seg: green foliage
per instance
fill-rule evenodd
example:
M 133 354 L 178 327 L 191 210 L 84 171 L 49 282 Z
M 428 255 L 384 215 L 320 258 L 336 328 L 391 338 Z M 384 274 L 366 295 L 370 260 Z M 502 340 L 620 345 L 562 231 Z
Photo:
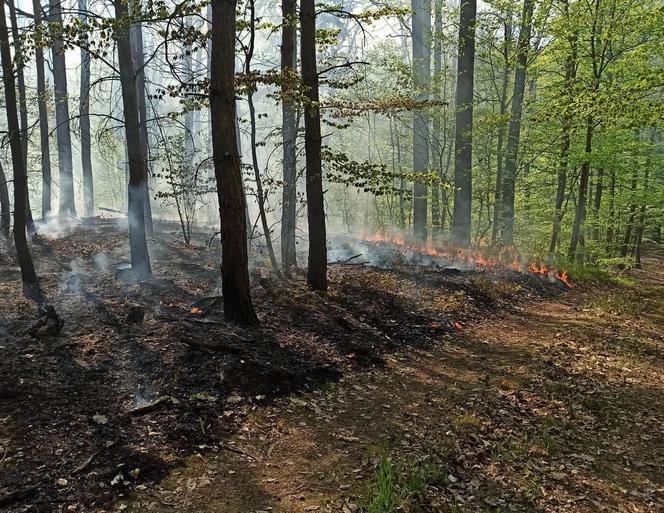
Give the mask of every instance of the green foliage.
M 367 513 L 392 513 L 403 510 L 409 505 L 413 504 L 425 494 L 427 487 L 442 483 L 444 479 L 444 473 L 440 466 L 427 462 L 406 461 L 396 462 L 384 455 L 379 459 L 376 469 L 375 478 L 366 507 Z

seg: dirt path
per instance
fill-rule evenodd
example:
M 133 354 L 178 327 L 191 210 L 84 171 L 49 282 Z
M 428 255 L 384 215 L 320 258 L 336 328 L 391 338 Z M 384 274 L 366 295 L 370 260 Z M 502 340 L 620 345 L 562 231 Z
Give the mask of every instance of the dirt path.
M 268 511 L 289 512 L 351 512 L 368 507 L 372 512 L 391 511 L 390 504 L 404 511 L 483 512 L 664 512 L 664 270 L 660 262 L 648 261 L 644 271 L 635 271 L 633 286 L 575 290 L 560 299 L 531 303 L 499 318 L 468 326 L 431 350 L 413 349 L 388 355 L 383 369 L 348 374 L 339 381 L 300 395 L 280 399 L 268 406 L 254 407 L 237 434 L 219 445 L 204 446 L 157 485 L 147 486 L 117 507 L 131 511 L 206 512 Z M 380 485 L 376 483 L 376 465 L 381 469 Z

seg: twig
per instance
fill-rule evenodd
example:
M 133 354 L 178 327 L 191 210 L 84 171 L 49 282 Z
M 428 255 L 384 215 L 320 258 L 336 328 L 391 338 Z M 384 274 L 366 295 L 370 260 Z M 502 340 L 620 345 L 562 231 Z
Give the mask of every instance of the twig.
M 80 465 L 74 469 L 73 473 L 76 474 L 83 472 L 87 468 L 88 468 L 95 458 L 101 454 L 101 453 L 117 444 L 117 440 L 109 445 L 95 452 L 89 457 Z
M 30 497 L 35 494 L 37 490 L 37 486 L 33 486 L 22 489 L 0 496 L 0 507 L 6 507 L 11 505 L 18 501 L 26 499 Z
M 255 461 L 259 463 L 260 459 L 240 449 L 227 445 L 222 445 L 221 448 L 250 458 Z

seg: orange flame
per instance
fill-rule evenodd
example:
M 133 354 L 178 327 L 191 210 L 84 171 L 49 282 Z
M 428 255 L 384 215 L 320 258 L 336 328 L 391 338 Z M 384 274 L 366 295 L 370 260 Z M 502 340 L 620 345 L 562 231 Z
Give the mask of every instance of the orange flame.
M 434 257 L 439 257 L 473 266 L 477 268 L 485 269 L 490 271 L 496 269 L 511 269 L 521 272 L 528 272 L 540 276 L 546 276 L 557 279 L 564 283 L 568 288 L 572 287 L 567 271 L 563 270 L 558 271 L 536 259 L 527 265 L 522 264 L 519 252 L 512 245 L 502 248 L 497 258 L 491 258 L 478 251 L 470 251 L 457 248 L 451 248 L 443 249 L 434 247 L 431 238 L 421 245 L 406 241 L 403 237 L 379 232 L 365 237 L 368 242 L 388 242 L 415 252 Z
M 191 313 L 197 315 L 199 315 L 203 313 L 202 309 L 198 307 L 192 307 L 191 309 Z

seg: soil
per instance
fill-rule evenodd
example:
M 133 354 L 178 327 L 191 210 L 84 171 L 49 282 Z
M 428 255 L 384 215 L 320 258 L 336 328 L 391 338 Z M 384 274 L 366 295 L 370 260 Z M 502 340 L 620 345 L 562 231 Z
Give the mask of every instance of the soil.
M 385 270 L 358 264 L 356 260 L 331 266 L 329 293 L 310 292 L 300 272 L 289 283 L 272 278 L 260 254 L 253 259 L 252 290 L 262 326 L 247 330 L 225 324 L 218 300 L 218 247 L 199 233 L 191 247 L 180 243 L 176 225 L 159 223 L 151 248 L 156 279 L 136 283 L 127 278 L 127 235 L 113 220 L 100 220 L 34 241 L 32 247 L 44 290 L 66 325 L 59 337 L 31 336 L 37 306 L 22 297 L 19 271 L 10 261 L 0 265 L 0 511 L 128 511 L 187 512 L 284 511 L 363 511 L 376 491 L 375 465 L 386 457 L 400 473 L 435 467 L 416 494 L 401 498 L 401 511 L 484 512 L 511 511 L 537 512 L 664 511 L 664 365 L 664 263 L 653 257 L 618 284 L 565 286 L 558 281 L 515 271 L 478 271 L 396 264 Z

